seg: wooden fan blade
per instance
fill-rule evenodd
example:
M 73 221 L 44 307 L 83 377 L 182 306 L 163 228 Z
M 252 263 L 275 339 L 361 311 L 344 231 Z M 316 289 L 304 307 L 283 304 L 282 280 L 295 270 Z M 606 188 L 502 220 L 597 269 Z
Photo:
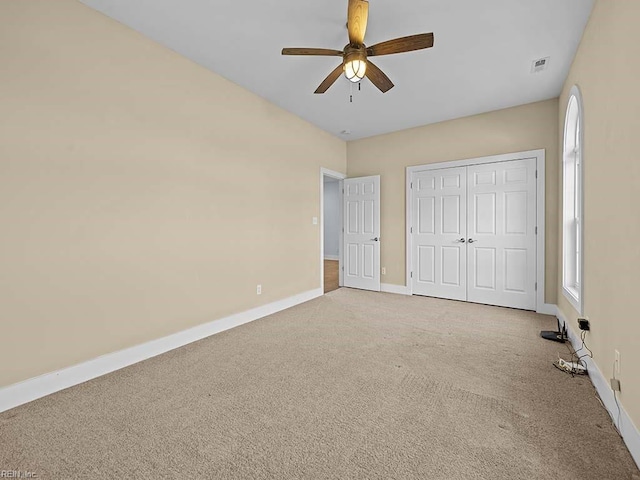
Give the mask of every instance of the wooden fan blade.
M 367 61 L 367 66 L 365 74 L 371 81 L 381 92 L 385 93 L 389 90 L 395 86 L 391 81 L 376 65 L 369 61 Z
M 282 55 L 303 55 L 326 56 L 342 56 L 343 52 L 338 50 L 315 48 L 282 48 Z
M 376 56 L 400 53 L 433 47 L 434 41 L 434 36 L 432 32 L 427 34 L 418 34 L 382 42 L 367 48 L 367 56 Z
M 328 75 L 314 92 L 316 94 L 320 94 L 324 93 L 333 85 L 343 72 L 343 65 L 341 64 Z
M 369 2 L 365 0 L 349 0 L 348 9 L 348 16 L 347 25 L 350 44 L 354 44 L 361 45 L 364 41 L 367 26 L 368 16 Z

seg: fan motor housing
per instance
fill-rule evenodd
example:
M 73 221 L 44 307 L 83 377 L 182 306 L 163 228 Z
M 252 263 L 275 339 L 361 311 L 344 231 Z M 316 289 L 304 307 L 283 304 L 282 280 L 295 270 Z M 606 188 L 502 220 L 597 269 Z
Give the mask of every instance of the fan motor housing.
M 356 45 L 350 44 L 346 46 L 345 45 L 344 50 L 343 65 L 349 62 L 357 60 L 366 61 L 367 56 L 366 51 L 366 47 L 363 45 Z

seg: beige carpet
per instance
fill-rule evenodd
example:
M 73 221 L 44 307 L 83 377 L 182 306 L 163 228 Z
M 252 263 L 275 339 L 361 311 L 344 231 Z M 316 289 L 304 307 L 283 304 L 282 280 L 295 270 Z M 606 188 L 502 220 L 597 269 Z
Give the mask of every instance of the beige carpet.
M 41 479 L 189 478 L 236 479 L 639 479 L 639 474 L 626 448 L 614 430 L 588 379 L 568 376 L 551 366 L 555 357 L 567 347 L 539 339 L 539 330 L 555 327 L 555 318 L 514 310 L 424 298 L 363 292 L 343 288 L 313 301 L 0 414 L 0 469 L 34 470 Z

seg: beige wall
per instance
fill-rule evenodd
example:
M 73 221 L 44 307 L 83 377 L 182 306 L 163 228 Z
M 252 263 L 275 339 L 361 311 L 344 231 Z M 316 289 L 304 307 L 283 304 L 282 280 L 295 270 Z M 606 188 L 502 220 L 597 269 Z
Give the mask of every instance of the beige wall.
M 0 223 L 3 237 L 0 252 L 0 325 L 3 342 L 0 352 L 0 387 L 298 293 L 319 287 L 319 227 L 310 220 L 319 214 L 319 167 L 346 171 L 345 143 L 73 0 L 0 2 Z M 262 283 L 263 296 L 256 296 L 257 283 Z
M 348 143 L 348 176 L 356 176 L 381 174 L 381 265 L 386 267 L 387 275 L 382 277 L 382 282 L 405 286 L 405 168 L 410 166 L 537 149 L 546 149 L 546 276 L 545 297 L 547 303 L 556 303 L 556 278 L 558 181 L 558 140 L 557 123 L 558 101 L 554 99 L 546 101 L 378 136 Z
M 584 262 L 584 314 L 590 319 L 592 331 L 587 335 L 587 344 L 594 352 L 594 359 L 607 380 L 613 373 L 614 349 L 621 352 L 621 402 L 636 426 L 640 426 L 640 318 L 638 314 L 640 285 L 640 162 L 638 138 L 640 134 L 640 91 L 637 86 L 640 75 L 640 31 L 638 27 L 640 4 L 637 0 L 597 0 L 561 97 L 559 119 L 561 138 L 569 92 L 576 83 L 582 91 L 584 111 Z M 577 314 L 559 290 L 558 304 L 573 329 L 577 331 Z
M 387 270 L 384 283 L 404 285 L 405 166 L 542 148 L 547 150 L 546 302 L 557 302 L 572 324 L 577 316 L 557 288 L 559 158 L 558 110 L 562 125 L 568 92 L 574 82 L 581 86 L 585 106 L 585 312 L 593 324 L 588 340 L 600 369 L 609 378 L 616 348 L 622 353 L 622 402 L 638 426 L 640 422 L 640 352 L 636 345 L 640 327 L 635 310 L 640 274 L 640 223 L 638 219 L 640 167 L 634 141 L 640 130 L 640 94 L 634 84 L 639 75 L 640 35 L 633 20 L 640 17 L 640 3 L 630 0 L 597 2 L 560 101 L 551 100 L 352 142 L 346 144 L 73 0 L 0 3 L 0 212 L 3 247 L 0 251 L 0 326 L 4 342 L 0 357 L 0 387 L 320 286 L 319 281 L 319 231 L 310 218 L 319 215 L 319 166 L 345 172 L 352 176 L 382 174 L 382 261 Z M 256 283 L 263 284 L 263 296 L 255 296 Z

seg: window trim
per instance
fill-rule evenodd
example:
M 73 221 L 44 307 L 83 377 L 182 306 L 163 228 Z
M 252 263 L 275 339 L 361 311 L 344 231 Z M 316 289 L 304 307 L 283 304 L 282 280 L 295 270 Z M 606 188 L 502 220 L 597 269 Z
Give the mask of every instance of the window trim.
M 577 311 L 579 315 L 583 315 L 584 297 L 584 163 L 584 113 L 582 97 L 579 87 L 575 84 L 570 91 L 566 106 L 563 137 L 561 170 L 562 178 L 562 209 L 561 213 L 562 223 L 562 273 L 561 278 L 563 295 Z M 580 245 L 579 250 L 567 245 L 567 235 L 565 201 L 565 191 L 567 187 L 565 174 L 567 154 L 567 133 L 575 134 L 578 144 L 577 148 L 578 162 L 577 176 L 575 174 L 575 181 L 579 182 L 578 186 L 574 185 L 574 189 L 578 189 L 578 198 L 571 200 L 577 207 L 578 211 L 577 219 L 579 227 L 576 232 L 576 245 Z M 568 132 L 570 108 L 574 97 L 577 105 L 577 131 Z M 569 257 L 575 257 L 575 271 L 573 277 L 579 272 L 580 276 L 573 285 L 568 285 L 567 276 Z

